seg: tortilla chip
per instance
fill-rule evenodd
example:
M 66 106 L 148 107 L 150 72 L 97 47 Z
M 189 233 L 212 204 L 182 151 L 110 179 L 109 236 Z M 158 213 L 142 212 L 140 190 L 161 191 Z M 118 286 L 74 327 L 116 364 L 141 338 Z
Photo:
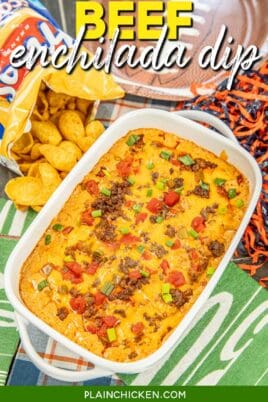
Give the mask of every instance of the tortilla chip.
M 84 136 L 85 136 L 85 130 L 82 119 L 81 118 L 78 112 L 70 110 L 65 110 L 61 115 L 58 123 L 59 129 L 64 138 L 67 140 L 77 143 L 78 139 Z
M 59 131 L 55 125 L 50 121 L 38 121 L 34 120 L 30 123 L 32 123 L 32 133 L 42 144 L 46 144 L 57 145 L 61 142 L 62 138 Z

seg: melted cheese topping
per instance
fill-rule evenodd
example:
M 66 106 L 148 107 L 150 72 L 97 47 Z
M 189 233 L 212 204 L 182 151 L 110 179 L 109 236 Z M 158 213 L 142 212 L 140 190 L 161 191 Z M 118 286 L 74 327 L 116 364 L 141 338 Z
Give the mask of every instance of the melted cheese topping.
M 191 142 L 155 129 L 140 129 L 129 133 L 118 141 L 76 188 L 62 210 L 53 221 L 21 269 L 20 292 L 25 305 L 35 314 L 52 327 L 81 346 L 102 357 L 119 362 L 138 360 L 157 350 L 178 324 L 197 298 L 218 265 L 240 223 L 248 202 L 249 190 L 247 181 L 239 171 L 228 163 L 225 157 L 220 158 Z

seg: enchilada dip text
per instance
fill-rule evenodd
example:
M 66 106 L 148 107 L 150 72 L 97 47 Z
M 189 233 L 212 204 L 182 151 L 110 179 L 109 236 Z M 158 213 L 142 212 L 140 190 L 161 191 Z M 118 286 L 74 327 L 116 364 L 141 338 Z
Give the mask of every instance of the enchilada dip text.
M 133 361 L 143 358 L 156 351 L 178 325 L 217 268 L 239 225 L 248 203 L 249 191 L 248 182 L 238 170 L 229 164 L 224 151 L 220 158 L 189 141 L 155 129 L 141 129 L 130 132 L 118 141 L 76 188 L 62 210 L 53 221 L 22 268 L 20 283 L 20 293 L 25 304 L 37 316 L 68 338 L 99 356 L 119 362 Z

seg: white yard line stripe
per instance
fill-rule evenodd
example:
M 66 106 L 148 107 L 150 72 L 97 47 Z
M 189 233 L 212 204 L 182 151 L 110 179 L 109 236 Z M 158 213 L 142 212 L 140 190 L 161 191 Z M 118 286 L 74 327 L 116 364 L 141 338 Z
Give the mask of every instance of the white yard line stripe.
M 12 357 L 13 355 L 14 354 L 0 353 L 0 356 L 8 357 Z M 0 371 L 0 373 L 4 373 L 4 371 Z
M 192 372 L 184 382 L 183 385 L 185 385 L 191 380 L 194 375 L 198 370 L 203 363 L 213 351 L 228 332 L 231 327 L 232 327 L 242 314 L 256 297 L 258 294 L 262 289 L 261 286 L 252 296 L 240 311 L 238 314 L 232 321 L 226 329 L 213 345 L 200 362 L 197 364 Z M 172 373 L 173 372 L 169 373 L 172 374 Z M 173 375 L 175 374 L 176 375 L 174 372 Z
M 10 208 L 12 204 L 12 202 L 11 201 L 7 201 L 3 209 L 0 214 L 0 233 L 3 227 L 8 214 Z
M 254 385 L 258 385 L 261 381 L 266 375 L 267 373 L 268 375 L 268 367 L 261 376 Z
M 58 0 L 59 6 L 60 15 L 61 17 L 62 27 L 65 32 L 67 32 L 67 25 L 65 13 L 64 7 L 63 0 Z
M 14 236 L 19 236 L 23 233 L 22 232 L 27 214 L 24 212 L 17 210 L 19 211 L 16 211 L 11 227 L 9 231 L 9 235 Z

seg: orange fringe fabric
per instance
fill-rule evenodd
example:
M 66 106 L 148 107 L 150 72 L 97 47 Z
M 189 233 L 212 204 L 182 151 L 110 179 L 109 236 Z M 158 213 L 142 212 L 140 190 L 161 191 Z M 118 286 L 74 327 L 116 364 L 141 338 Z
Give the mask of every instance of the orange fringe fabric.
M 238 265 L 252 276 L 256 275 L 261 276 L 258 272 L 268 260 L 268 59 L 258 71 L 250 71 L 243 75 L 238 76 L 232 90 L 228 91 L 226 88 L 227 79 L 219 86 L 211 96 L 198 96 L 190 101 L 180 102 L 176 108 L 180 110 L 183 109 L 202 110 L 210 113 L 218 117 L 226 123 L 232 130 L 243 147 L 254 156 L 260 167 L 263 177 L 263 189 L 255 211 L 245 232 L 242 240 L 234 256 L 241 259 L 250 257 L 250 263 Z M 263 276 L 258 280 L 261 286 L 268 288 L 268 276 Z M 194 93 L 197 93 L 197 89 L 202 87 L 193 84 Z

